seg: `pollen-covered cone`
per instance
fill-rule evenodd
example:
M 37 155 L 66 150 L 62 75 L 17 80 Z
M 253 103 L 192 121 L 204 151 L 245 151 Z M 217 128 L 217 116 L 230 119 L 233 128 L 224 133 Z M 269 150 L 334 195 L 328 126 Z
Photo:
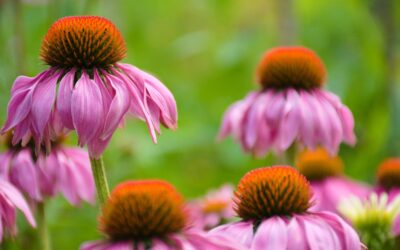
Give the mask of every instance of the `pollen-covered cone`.
M 243 99 L 231 105 L 225 113 L 219 135 L 221 139 L 230 135 L 240 143 L 245 152 L 250 152 L 256 156 L 261 157 L 271 151 L 277 153 L 287 150 L 293 143 L 298 142 L 306 147 L 314 149 L 319 145 L 325 146 L 331 154 L 335 154 L 338 150 L 340 143 L 344 142 L 351 145 L 355 144 L 356 139 L 353 131 L 354 125 L 354 120 L 351 112 L 340 100 L 336 95 L 322 88 L 326 77 L 325 68 L 320 58 L 311 50 L 301 47 L 278 47 L 267 52 L 263 57 L 258 67 L 256 76 L 261 89 L 257 91 L 252 91 Z
M 27 221 L 34 227 L 36 226 L 35 221 L 28 205 L 20 191 L 5 179 L 0 177 L 0 237 L 0 242 L 4 241 L 3 240 L 4 236 L 15 236 L 17 232 L 16 225 L 16 215 L 17 209 L 21 211 L 24 215 Z
M 64 146 L 60 141 L 53 145 L 53 149 L 49 155 L 45 155 L 43 152 L 36 156 L 32 147 L 13 147 L 9 144 L 10 148 L 6 151 L 0 154 L 0 175 L 4 178 L 8 180 L 35 202 L 43 201 L 47 197 L 52 197 L 60 193 L 73 205 L 78 205 L 83 201 L 91 203 L 95 203 L 95 187 L 90 164 L 87 152 L 79 148 L 71 148 Z
M 151 75 L 129 64 L 118 63 L 126 54 L 125 44 L 120 32 L 110 21 L 102 17 L 91 16 L 63 17 L 52 25 L 43 40 L 41 51 L 41 58 L 50 67 L 34 77 L 21 76 L 16 79 L 11 90 L 11 98 L 8 104 L 8 116 L 2 131 L 14 130 L 13 144 L 20 142 L 25 143 L 32 137 L 35 141 L 38 149 L 42 143 L 49 149 L 50 143 L 57 135 L 72 130 L 76 131 L 81 146 L 88 145 L 90 155 L 96 158 L 100 156 L 107 146 L 116 128 L 123 123 L 127 113 L 146 121 L 153 141 L 156 142 L 156 134 L 160 134 L 160 123 L 168 128 L 175 129 L 177 125 L 177 113 L 175 100 L 170 91 L 157 79 Z
M 142 181 L 127 181 L 118 185 L 111 194 L 109 199 L 104 205 L 99 219 L 100 225 L 99 229 L 104 235 L 106 239 L 97 241 L 85 243 L 81 246 L 80 250 L 110 250 L 114 249 L 125 250 L 147 249 L 160 250 L 206 250 L 227 250 L 246 249 L 239 244 L 234 243 L 223 236 L 206 236 L 204 232 L 194 229 L 190 229 L 188 225 L 189 220 L 184 201 L 181 195 L 169 183 L 159 180 L 144 180 Z
M 251 171 L 244 176 L 240 182 L 235 193 L 236 213 L 243 220 L 217 227 L 209 232 L 209 236 L 228 236 L 252 250 L 313 250 L 317 249 L 332 250 L 359 250 L 363 248 L 358 236 L 354 229 L 338 216 L 329 212 L 311 212 L 307 210 L 311 205 L 310 201 L 312 193 L 306 178 L 289 166 L 274 166 L 256 169 Z
M 300 172 L 309 180 L 314 194 L 313 201 L 312 211 L 326 211 L 337 212 L 337 207 L 341 200 L 352 196 L 356 196 L 362 198 L 366 198 L 372 190 L 368 185 L 349 178 L 345 176 L 343 170 L 344 166 L 340 156 L 331 156 L 326 149 L 320 147 L 314 150 L 305 150 L 299 153 L 296 159 L 296 166 Z

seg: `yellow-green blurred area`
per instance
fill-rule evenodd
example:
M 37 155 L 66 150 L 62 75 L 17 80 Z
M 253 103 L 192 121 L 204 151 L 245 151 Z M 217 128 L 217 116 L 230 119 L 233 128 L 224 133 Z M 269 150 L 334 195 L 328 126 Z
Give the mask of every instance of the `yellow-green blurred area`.
M 315 50 L 325 62 L 328 70 L 327 88 L 341 97 L 343 102 L 350 107 L 355 117 L 358 142 L 354 149 L 343 145 L 340 152 L 346 165 L 346 173 L 355 178 L 373 183 L 376 167 L 383 158 L 398 154 L 400 150 L 400 90 L 398 71 L 399 41 L 396 35 L 400 22 L 400 2 L 385 0 L 326 0 L 322 1 L 308 0 L 155 0 L 143 1 L 121 0 L 86 1 L 80 0 L 1 0 L 0 5 L 0 120 L 4 122 L 10 87 L 19 74 L 34 76 L 47 67 L 39 58 L 41 41 L 49 26 L 59 17 L 71 15 L 99 15 L 109 18 L 121 31 L 126 41 L 129 55 L 123 61 L 155 74 L 173 93 L 177 101 L 179 116 L 179 128 L 174 132 L 163 129 L 157 145 L 153 145 L 144 122 L 128 118 L 124 128 L 117 130 L 104 156 L 111 188 L 123 180 L 149 178 L 160 178 L 170 181 L 188 198 L 193 198 L 226 182 L 237 183 L 241 176 L 252 168 L 273 164 L 273 156 L 262 159 L 255 159 L 241 152 L 240 146 L 229 139 L 218 143 L 216 138 L 223 113 L 231 103 L 244 97 L 247 92 L 258 87 L 254 82 L 254 70 L 261 56 L 267 49 L 284 44 L 299 44 Z M 77 249 L 82 242 L 101 238 L 97 228 L 98 208 L 85 204 L 77 208 L 70 206 L 61 196 L 48 201 L 48 223 L 54 249 Z M 19 234 L 26 234 L 26 226 L 21 219 Z M 71 146 L 77 141 L 73 137 Z

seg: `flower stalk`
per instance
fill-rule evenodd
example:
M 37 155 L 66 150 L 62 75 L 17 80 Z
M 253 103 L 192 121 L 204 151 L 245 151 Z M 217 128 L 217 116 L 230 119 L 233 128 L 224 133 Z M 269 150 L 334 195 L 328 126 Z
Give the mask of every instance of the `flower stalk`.
M 97 197 L 100 204 L 102 206 L 108 198 L 109 196 L 109 189 L 106 175 L 104 163 L 102 158 L 101 155 L 98 159 L 94 158 L 91 157 L 90 160 L 92 168 L 93 175 L 95 182 L 97 194 Z
M 47 227 L 45 209 L 45 202 L 43 201 L 44 202 L 39 202 L 37 205 L 37 214 L 38 232 L 37 237 L 38 235 L 38 241 L 40 249 L 45 250 L 49 250 L 51 249 L 50 245 L 50 241 Z

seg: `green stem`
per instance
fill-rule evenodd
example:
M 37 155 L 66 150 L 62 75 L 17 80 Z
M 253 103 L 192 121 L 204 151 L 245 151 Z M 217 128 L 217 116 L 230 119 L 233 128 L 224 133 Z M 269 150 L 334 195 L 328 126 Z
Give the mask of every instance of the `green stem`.
M 38 236 L 39 246 L 41 250 L 50 250 L 50 242 L 47 227 L 46 221 L 45 206 L 45 202 L 43 201 L 44 202 L 39 202 L 37 205 L 37 210 Z
M 97 192 L 98 200 L 101 206 L 102 205 L 103 205 L 108 198 L 109 196 L 109 191 L 107 179 L 104 164 L 101 156 L 100 155 L 99 159 L 91 158 L 90 159 L 93 175 L 95 182 Z

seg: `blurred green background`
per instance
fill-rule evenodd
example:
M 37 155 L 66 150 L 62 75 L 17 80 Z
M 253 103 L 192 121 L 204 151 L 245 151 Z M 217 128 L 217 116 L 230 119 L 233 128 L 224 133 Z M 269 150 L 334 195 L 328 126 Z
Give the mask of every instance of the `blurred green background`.
M 264 51 L 272 47 L 284 44 L 294 44 L 303 45 L 316 51 L 325 62 L 328 70 L 328 89 L 340 96 L 345 104 L 352 110 L 356 120 L 357 145 L 353 148 L 342 146 L 340 152 L 346 164 L 346 171 L 351 177 L 373 183 L 375 170 L 380 161 L 386 157 L 398 155 L 400 150 L 400 90 L 397 66 L 399 57 L 399 41 L 396 35 L 399 19 L 400 4 L 390 0 L 326 0 L 322 1 L 306 0 L 167 0 L 134 1 L 130 0 L 97 1 L 67 0 L 0 0 L 0 120 L 4 122 L 10 87 L 19 74 L 34 76 L 47 67 L 38 59 L 41 41 L 49 26 L 59 17 L 71 15 L 100 15 L 111 19 L 124 35 L 128 49 L 128 57 L 124 60 L 154 74 L 163 81 L 173 93 L 177 101 L 179 114 L 179 128 L 175 133 L 164 129 L 157 145 L 153 145 L 143 122 L 129 119 L 124 129 L 118 130 L 105 154 L 105 160 L 111 187 L 124 180 L 147 178 L 161 178 L 170 181 L 188 198 L 193 198 L 226 182 L 236 183 L 244 173 L 253 168 L 274 163 L 271 155 L 265 159 L 255 159 L 241 152 L 240 147 L 229 139 L 219 143 L 215 142 L 223 111 L 233 102 L 244 97 L 248 91 L 257 88 L 254 82 L 254 69 Z M 71 207 L 62 197 L 49 200 L 48 217 L 52 243 L 55 249 L 77 249 L 81 242 L 100 238 L 96 224 L 97 208 L 85 204 L 78 208 Z M 30 235 L 25 225 L 21 221 L 20 233 Z

